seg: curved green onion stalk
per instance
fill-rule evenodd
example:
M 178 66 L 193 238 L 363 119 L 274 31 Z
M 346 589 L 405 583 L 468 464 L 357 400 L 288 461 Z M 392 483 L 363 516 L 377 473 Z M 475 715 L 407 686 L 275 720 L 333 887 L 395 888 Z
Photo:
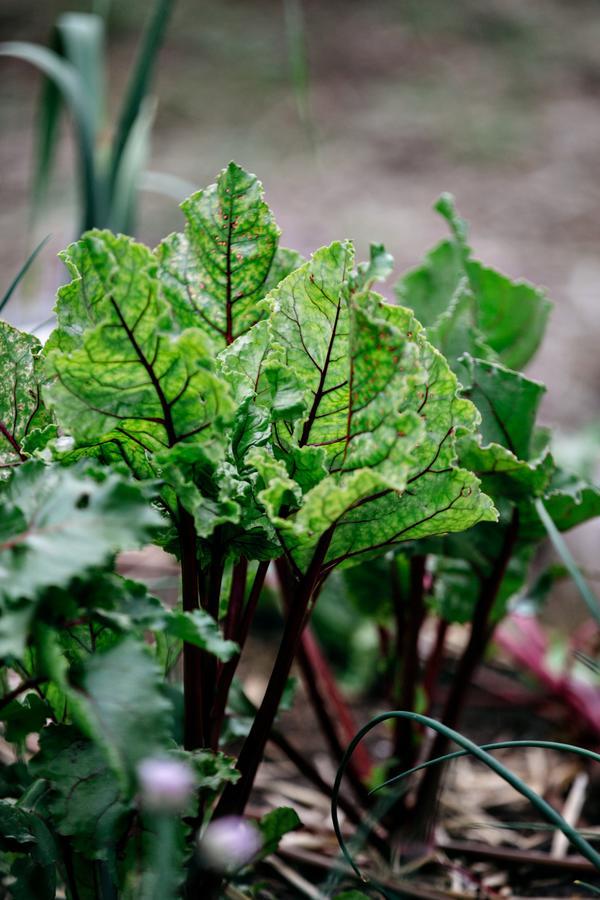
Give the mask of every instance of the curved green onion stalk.
M 600 888 L 583 881 L 578 880 L 574 882 L 575 885 L 583 887 L 595 894 L 600 895 Z
M 480 745 L 480 749 L 487 751 L 520 748 L 538 748 L 566 752 L 572 752 L 600 763 L 600 754 L 590 750 L 572 745 L 558 742 L 538 740 L 515 740 Z M 368 794 L 371 795 L 419 771 L 444 762 L 453 760 L 470 754 L 471 750 L 462 750 L 452 752 L 436 758 L 428 760 L 391 778 L 372 789 Z
M 430 728 L 443 735 L 463 748 L 461 751 L 431 761 L 427 765 L 457 756 L 469 754 L 483 762 L 526 798 L 543 817 L 555 827 L 562 831 L 574 847 L 600 871 L 600 855 L 556 810 L 512 772 L 482 748 L 458 732 L 431 718 L 411 711 L 390 711 L 376 716 L 359 731 L 346 750 L 336 776 L 333 790 L 331 811 L 334 830 L 343 856 L 359 877 L 365 880 L 347 848 L 339 825 L 337 799 L 344 774 L 350 758 L 356 747 L 365 736 L 380 723 L 393 719 L 408 719 Z M 571 745 L 531 741 L 533 742 L 505 742 L 493 745 L 495 749 L 511 746 L 538 746 L 542 744 L 553 749 L 568 750 L 600 763 L 600 755 Z M 394 781 L 407 776 L 409 771 L 397 777 Z

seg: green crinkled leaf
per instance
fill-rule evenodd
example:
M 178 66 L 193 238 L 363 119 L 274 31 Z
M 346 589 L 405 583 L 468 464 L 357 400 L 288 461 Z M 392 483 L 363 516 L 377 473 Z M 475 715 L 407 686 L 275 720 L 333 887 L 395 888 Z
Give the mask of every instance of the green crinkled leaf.
M 391 254 L 387 253 L 383 244 L 377 243 L 370 243 L 370 257 L 368 262 L 359 263 L 350 279 L 350 284 L 352 289 L 361 291 L 368 290 L 377 282 L 382 282 L 386 280 L 393 270 L 394 260 Z
M 554 469 L 554 462 L 550 453 L 529 462 L 517 459 L 509 450 L 495 443 L 482 448 L 476 439 L 466 438 L 459 442 L 458 447 L 461 464 L 476 473 L 482 480 L 484 490 L 494 497 L 505 496 L 517 500 L 543 494 L 549 483 Z
M 202 449 L 192 445 L 181 445 L 159 456 L 159 460 L 164 469 L 164 476 L 168 481 L 168 486 L 163 491 L 163 496 L 172 508 L 178 501 L 193 515 L 197 532 L 200 537 L 207 537 L 220 525 L 227 523 L 239 523 L 242 513 L 242 506 L 247 487 L 238 477 L 234 469 L 225 462 L 214 468 L 210 461 L 202 458 Z
M 22 656 L 30 622 L 35 610 L 35 600 L 42 591 L 52 586 L 64 587 L 73 579 L 104 563 L 119 550 L 139 546 L 151 539 L 161 521 L 159 514 L 149 505 L 146 490 L 112 473 L 99 482 L 79 466 L 69 469 L 32 461 L 24 464 L 15 471 L 0 501 L 0 519 L 6 527 L 0 528 L 0 606 L 3 610 L 0 629 L 0 656 Z
M 279 232 L 269 207 L 264 203 L 262 186 L 255 176 L 248 173 L 234 163 L 230 163 L 220 174 L 215 184 L 193 195 L 181 205 L 187 220 L 185 233 L 170 235 L 157 249 L 163 290 L 179 322 L 186 327 L 197 325 L 205 329 L 219 347 L 225 346 L 244 333 L 265 314 L 256 306 L 267 292 L 300 263 L 300 258 L 292 251 L 277 251 Z
M 165 300 L 160 297 L 157 260 L 149 249 L 129 238 L 95 230 L 88 233 L 62 255 L 74 279 L 60 291 L 57 307 L 58 327 L 47 344 L 48 371 L 51 383 L 45 392 L 61 423 L 73 434 L 79 445 L 88 447 L 112 441 L 137 476 L 149 476 L 159 470 L 154 455 L 184 443 L 196 442 L 201 434 L 202 454 L 218 458 L 223 440 L 222 432 L 234 409 L 224 383 L 214 372 L 214 352 L 209 340 L 198 328 L 180 330 Z
M 483 521 L 496 521 L 497 514 L 491 500 L 480 492 L 479 480 L 469 472 L 456 468 L 440 477 L 430 472 L 419 476 L 417 488 L 409 487 L 404 493 L 386 489 L 366 502 L 354 503 L 339 520 L 327 556 L 327 566 L 349 564 L 378 555 L 402 543 L 448 532 L 461 532 Z
M 7 477 L 12 468 L 22 462 L 35 447 L 35 436 L 50 423 L 50 418 L 41 401 L 39 361 L 41 346 L 37 338 L 21 331 L 0 320 L 0 370 L 2 374 L 0 385 L 0 478 Z
M 287 248 L 278 247 L 273 258 L 269 271 L 264 284 L 264 294 L 265 296 L 281 282 L 286 277 L 305 263 L 305 258 L 297 251 Z M 259 305 L 257 312 L 259 320 L 265 314 L 263 306 Z
M 236 783 L 240 777 L 240 773 L 235 767 L 235 759 L 221 752 L 206 750 L 200 750 L 191 752 L 176 750 L 170 754 L 188 762 L 196 773 L 198 781 L 198 787 L 211 792 L 217 792 L 228 783 Z
M 224 662 L 240 651 L 234 641 L 224 640 L 214 619 L 204 610 L 200 609 L 189 612 L 168 608 L 157 598 L 149 594 L 145 585 L 109 574 L 99 576 L 87 592 L 88 607 L 99 613 L 101 621 L 107 622 L 121 630 L 149 630 L 157 633 L 164 632 L 175 638 L 202 648 Z
M 258 858 L 264 858 L 277 850 L 280 841 L 286 834 L 302 826 L 301 821 L 296 812 L 291 807 L 280 807 L 268 813 L 259 820 L 258 825 L 262 836 L 263 844 L 260 852 Z
M 247 457 L 255 465 L 265 486 L 258 494 L 275 526 L 286 532 L 286 541 L 300 565 L 304 564 L 321 533 L 336 525 L 328 559 L 333 563 L 430 533 L 463 528 L 494 515 L 492 504 L 479 493 L 477 479 L 455 467 L 455 434 L 474 430 L 478 416 L 472 403 L 457 396 L 457 380 L 442 357 L 425 339 L 423 330 L 409 310 L 387 304 L 376 294 L 350 291 L 348 283 L 353 263 L 352 245 L 335 243 L 316 252 L 310 262 L 286 278 L 269 297 L 272 309 L 268 322 L 255 326 L 241 346 L 235 345 L 223 354 L 223 366 L 249 394 L 254 390 L 258 406 L 278 405 L 281 384 L 285 383 L 285 400 L 274 419 L 275 459 L 265 447 Z M 257 352 L 248 353 L 254 332 L 260 340 Z M 300 504 L 296 472 L 305 491 Z
M 84 853 L 90 858 L 101 858 L 105 855 L 107 846 L 114 844 L 122 829 L 123 819 L 129 808 L 128 803 L 123 800 L 118 782 L 108 766 L 101 747 L 85 739 L 71 726 L 58 725 L 44 729 L 40 741 L 40 751 L 31 761 L 31 769 L 36 776 L 44 779 L 49 783 L 50 793 L 46 801 L 54 826 L 59 834 L 72 838 L 75 849 Z
M 288 417 L 274 427 L 276 440 L 284 449 L 291 444 L 323 448 L 328 471 L 352 471 L 365 465 L 388 465 L 390 471 L 398 459 L 406 456 L 399 431 L 415 432 L 419 421 L 406 421 L 401 410 L 402 402 L 414 383 L 401 372 L 404 364 L 410 372 L 413 363 L 407 359 L 413 348 L 405 335 L 377 320 L 378 310 L 368 294 L 350 300 L 347 286 L 354 260 L 353 247 L 348 243 L 335 243 L 316 252 L 309 263 L 291 275 L 270 295 L 273 306 L 269 321 L 274 346 L 266 360 L 266 366 L 280 367 L 294 380 L 297 396 L 296 408 L 304 407 L 298 425 Z M 296 427 L 295 441 L 291 442 L 286 432 Z M 415 443 L 415 437 L 409 437 L 407 450 Z M 398 399 L 391 405 L 389 399 L 393 392 Z
M 467 278 L 463 277 L 459 281 L 447 307 L 427 330 L 428 338 L 452 364 L 456 368 L 454 361 L 459 359 L 465 352 L 477 358 L 493 360 L 498 358 L 486 342 L 477 324 L 477 304 Z
M 260 407 L 269 407 L 271 403 L 271 392 L 269 384 L 264 375 L 265 361 L 271 348 L 271 336 L 268 322 L 262 320 L 219 354 L 219 363 L 224 377 L 227 381 L 234 399 L 240 404 L 247 403 L 251 399 Z
M 160 629 L 169 611 L 158 598 L 150 594 L 146 585 L 123 577 L 111 572 L 94 573 L 93 581 L 82 583 L 80 603 L 88 610 L 97 613 L 102 619 L 123 630 L 136 629 Z
M 247 462 L 256 469 L 262 481 L 263 487 L 259 489 L 257 497 L 266 510 L 269 517 L 276 525 L 287 524 L 280 516 L 282 509 L 287 508 L 295 509 L 301 504 L 301 491 L 296 481 L 289 476 L 284 462 L 275 458 L 264 448 L 256 447 L 247 455 Z
M 267 411 L 252 402 L 252 397 L 248 396 L 239 406 L 232 426 L 231 449 L 234 460 L 242 470 L 246 464 L 245 457 L 252 448 L 265 446 L 270 443 L 271 433 L 271 422 Z
M 483 444 L 496 443 L 510 450 L 518 459 L 526 460 L 530 458 L 531 445 L 538 408 L 545 390 L 544 386 L 498 364 L 467 358 L 464 362 L 465 376 L 463 394 L 471 399 L 480 411 L 482 418 L 480 428 Z
M 494 496 L 508 496 L 518 500 L 531 496 L 539 496 L 547 487 L 554 471 L 554 462 L 544 443 L 539 442 L 539 433 L 535 428 L 535 421 L 540 401 L 545 389 L 542 385 L 498 364 L 465 357 L 463 361 L 465 386 L 463 393 L 475 403 L 482 416 L 479 436 L 468 435 L 457 442 L 461 464 L 473 471 L 484 480 L 484 489 Z

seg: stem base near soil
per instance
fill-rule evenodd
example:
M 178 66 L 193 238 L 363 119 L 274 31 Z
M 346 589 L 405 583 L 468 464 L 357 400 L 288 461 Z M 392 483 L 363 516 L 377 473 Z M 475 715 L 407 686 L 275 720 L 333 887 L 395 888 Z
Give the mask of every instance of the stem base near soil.
M 454 729 L 458 726 L 475 671 L 482 661 L 493 634 L 494 628 L 490 621 L 496 600 L 519 533 L 519 512 L 515 506 L 505 534 L 503 544 L 488 576 L 482 580 L 478 601 L 473 615 L 469 640 L 460 660 L 440 720 L 446 727 Z M 427 770 L 419 786 L 415 808 L 419 819 L 412 827 L 418 835 L 430 833 L 445 767 L 441 765 Z M 430 760 L 444 755 L 448 751 L 449 739 L 438 731 L 428 755 Z
M 291 574 L 287 582 L 294 585 L 293 595 L 280 644 L 264 697 L 238 758 L 237 767 L 241 774 L 239 781 L 226 787 L 215 810 L 215 818 L 230 815 L 242 815 L 249 798 L 253 784 L 269 738 L 308 616 L 312 599 L 320 584 L 323 564 L 332 538 L 333 528 L 329 528 L 319 539 L 310 564 L 305 575 L 295 581 Z

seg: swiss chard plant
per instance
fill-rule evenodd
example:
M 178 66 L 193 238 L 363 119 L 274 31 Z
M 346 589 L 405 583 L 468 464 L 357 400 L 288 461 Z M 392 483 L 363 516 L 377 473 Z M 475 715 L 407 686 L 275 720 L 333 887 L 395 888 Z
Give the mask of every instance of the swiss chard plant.
M 357 263 L 351 242 L 334 242 L 306 260 L 279 245 L 279 231 L 257 179 L 232 162 L 213 185 L 184 202 L 185 228 L 152 250 L 126 236 L 90 230 L 61 254 L 71 279 L 58 291 L 56 328 L 43 348 L 36 339 L 1 324 L 0 449 L 0 655 L 5 667 L 0 713 L 11 756 L 2 774 L 0 820 L 4 876 L 15 897 L 53 897 L 58 884 L 72 897 L 196 895 L 270 850 L 298 819 L 286 809 L 262 821 L 245 857 L 215 864 L 213 829 L 244 812 L 268 740 L 288 743 L 274 728 L 295 655 L 306 656 L 306 625 L 333 572 L 366 573 L 383 563 L 395 586 L 406 566 L 412 591 L 400 600 L 406 621 L 422 618 L 427 584 L 442 620 L 473 620 L 472 635 L 454 690 L 462 692 L 508 597 L 523 580 L 532 545 L 543 534 L 531 500 L 541 496 L 561 529 L 597 511 L 597 493 L 564 486 L 533 422 L 541 388 L 505 367 L 523 364 L 539 340 L 547 311 L 545 299 L 530 287 L 514 284 L 472 262 L 460 223 L 448 209 L 455 236 L 401 283 L 398 303 L 388 303 L 373 289 L 390 271 L 390 257 L 374 245 L 369 262 Z M 285 619 L 265 695 L 256 710 L 241 696 L 235 676 L 270 566 L 277 573 Z M 167 607 L 142 585 L 119 575 L 117 552 L 151 542 L 176 555 L 180 568 L 180 604 Z M 420 677 L 409 624 L 406 649 L 403 691 L 414 691 Z M 249 722 L 238 754 L 226 756 L 240 703 Z M 527 340 L 511 322 L 512 309 L 528 319 Z

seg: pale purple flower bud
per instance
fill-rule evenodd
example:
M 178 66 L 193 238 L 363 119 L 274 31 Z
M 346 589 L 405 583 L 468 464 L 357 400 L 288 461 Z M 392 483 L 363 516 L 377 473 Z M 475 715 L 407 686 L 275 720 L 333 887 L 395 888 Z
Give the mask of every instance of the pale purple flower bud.
M 218 819 L 208 825 L 199 842 L 199 850 L 202 861 L 206 867 L 219 872 L 228 873 L 236 871 L 248 864 L 260 850 L 262 845 L 262 839 L 259 829 L 245 818 L 231 816 Z
M 137 770 L 138 778 L 141 790 L 141 804 L 148 810 L 156 812 L 178 813 L 183 812 L 192 793 L 196 782 L 193 770 L 184 761 L 163 757 L 150 757 L 141 761 Z

